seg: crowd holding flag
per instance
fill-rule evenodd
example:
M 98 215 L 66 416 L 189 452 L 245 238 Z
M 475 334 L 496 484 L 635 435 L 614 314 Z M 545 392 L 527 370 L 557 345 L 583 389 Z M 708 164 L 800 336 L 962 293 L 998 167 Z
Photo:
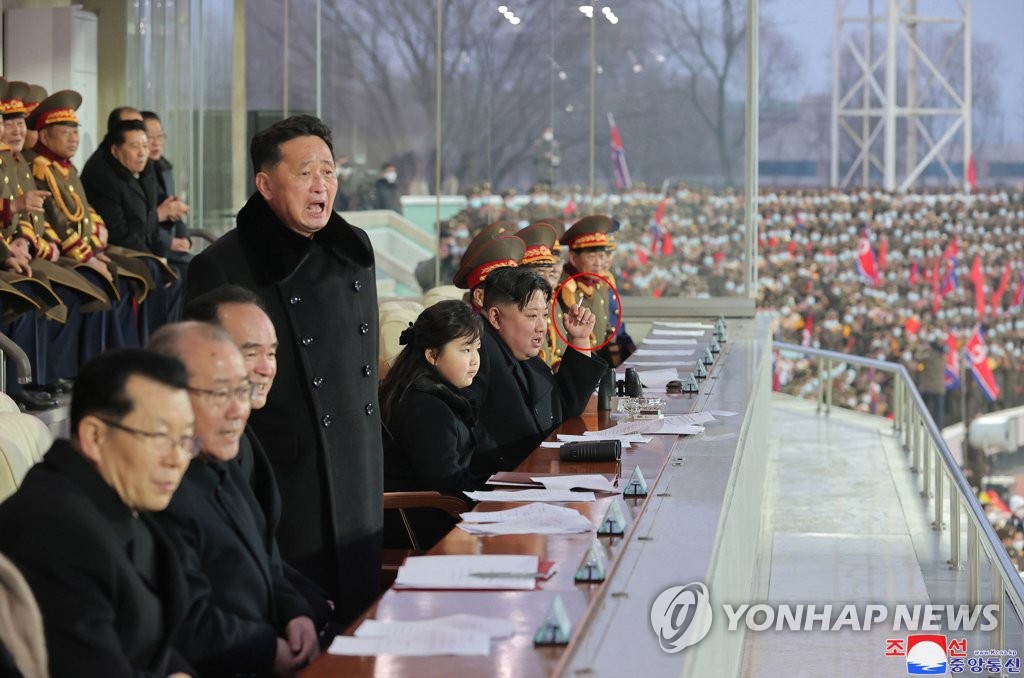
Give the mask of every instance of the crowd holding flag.
M 961 384 L 959 348 L 956 336 L 951 332 L 947 332 L 946 345 L 947 348 L 945 357 L 946 361 L 944 372 L 944 379 L 947 390 L 959 388 Z
M 999 283 L 992 297 L 990 307 L 993 315 L 998 315 L 1002 313 L 1003 298 L 1009 286 L 1012 273 L 1012 262 L 1008 262 L 1005 266 Z
M 1000 392 L 988 360 L 988 348 L 983 335 L 980 323 L 975 328 L 965 347 L 965 352 L 969 368 L 975 380 L 981 388 L 986 398 L 991 402 L 999 398 Z
M 1018 272 L 1018 277 L 1017 286 L 1011 305 L 1012 309 L 1019 310 L 1024 304 L 1024 266 Z
M 870 235 L 867 225 L 862 228 L 862 233 L 859 241 L 858 252 L 856 263 L 857 270 L 860 276 L 873 285 L 877 285 L 880 280 L 879 272 L 876 257 L 870 241 Z
M 619 191 L 630 188 L 632 184 L 626 160 L 622 139 L 613 116 L 610 112 L 607 115 L 610 128 L 611 154 L 613 175 L 616 190 Z
M 970 280 L 974 289 L 975 305 L 977 317 L 980 320 L 984 317 L 985 311 L 984 278 L 980 254 L 975 254 L 970 271 Z

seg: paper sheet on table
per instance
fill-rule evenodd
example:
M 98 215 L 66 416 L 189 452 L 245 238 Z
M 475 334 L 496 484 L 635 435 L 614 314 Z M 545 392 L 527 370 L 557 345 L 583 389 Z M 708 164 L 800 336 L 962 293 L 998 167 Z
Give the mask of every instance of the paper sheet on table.
M 735 416 L 739 413 L 733 411 L 725 410 L 708 410 L 709 413 L 717 418 L 726 418 Z
M 514 632 L 514 624 L 508 619 L 460 613 L 437 618 L 396 621 L 385 621 L 370 619 L 364 620 L 354 632 L 355 638 L 392 636 L 409 630 L 413 631 L 423 628 L 446 628 L 484 634 L 491 639 L 509 638 Z
M 685 337 L 700 337 L 705 334 L 705 330 L 699 329 L 660 329 L 656 327 L 651 330 L 651 335 L 643 340 L 646 341 L 652 338 Z
M 653 324 L 654 328 L 692 329 L 714 329 L 715 325 L 693 321 L 682 321 L 678 322 L 670 321 L 658 321 Z
M 645 429 L 645 433 L 652 435 L 692 435 L 701 433 L 705 430 L 703 426 L 673 422 L 665 419 L 661 420 L 648 422 L 651 426 Z
M 440 589 L 490 589 L 531 590 L 535 588 L 539 561 L 536 555 L 456 555 L 416 556 L 407 558 L 398 571 L 395 581 L 395 588 Z M 521 573 L 523 576 L 481 577 L 479 573 Z
M 585 438 L 590 440 L 607 438 L 630 439 L 635 436 L 639 437 L 646 425 L 650 424 L 649 420 L 644 421 L 627 421 L 621 422 L 609 428 L 598 431 L 588 431 L 584 433 Z M 646 438 L 645 442 L 650 442 L 651 438 Z
M 664 418 L 681 424 L 700 425 L 707 423 L 716 421 L 716 417 L 710 412 L 705 411 L 686 414 L 674 415 Z
M 427 656 L 446 655 L 469 656 L 488 656 L 490 652 L 490 638 L 483 632 L 468 632 L 462 629 L 438 627 L 407 628 L 384 636 L 364 637 L 336 636 L 328 649 L 328 654 L 335 655 L 375 656 L 380 655 L 405 656 Z
M 498 522 L 539 517 L 553 514 L 552 509 L 561 514 L 567 512 L 579 513 L 573 508 L 538 503 L 534 503 L 523 506 L 497 511 L 472 511 L 459 514 L 464 523 L 477 523 Z
M 678 338 L 658 337 L 647 337 L 643 339 L 642 348 L 649 345 L 653 346 L 678 345 L 694 345 L 691 343 Z
M 683 349 L 666 349 L 644 348 L 638 348 L 631 357 L 660 356 L 674 356 L 683 357 L 695 355 L 695 350 Z
M 574 492 L 562 490 L 530 489 L 517 491 L 482 491 L 465 493 L 467 497 L 475 501 L 533 502 L 584 502 L 595 501 L 594 492 Z
M 543 484 L 549 490 L 565 489 L 563 490 L 578 489 L 608 492 L 616 492 L 614 485 L 606 476 L 599 474 L 581 474 L 579 475 L 539 476 L 531 479 Z
M 536 510 L 518 513 L 516 508 L 509 511 L 487 512 L 477 512 L 462 515 L 478 515 L 490 521 L 486 522 L 480 520 L 464 521 L 458 524 L 458 528 L 468 533 L 484 535 L 519 534 L 574 534 L 590 532 L 595 529 L 589 520 L 575 509 L 547 504 L 534 504 L 529 507 Z
M 638 371 L 643 368 L 654 367 L 666 367 L 670 366 L 679 367 L 687 367 L 695 365 L 695 361 L 674 360 L 670 361 L 651 361 L 643 360 L 633 361 L 631 355 L 631 359 L 622 365 L 622 367 L 633 367 L 638 368 Z

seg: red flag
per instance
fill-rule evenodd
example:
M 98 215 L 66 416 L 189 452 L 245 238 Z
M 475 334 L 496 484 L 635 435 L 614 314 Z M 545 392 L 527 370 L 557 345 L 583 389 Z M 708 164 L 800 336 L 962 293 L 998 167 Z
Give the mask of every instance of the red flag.
M 626 162 L 624 147 L 622 139 L 612 114 L 608 113 L 608 120 L 610 127 L 610 132 L 611 154 L 613 175 L 616 189 L 618 191 L 632 187 L 629 171 Z
M 638 244 L 636 250 L 636 258 L 638 262 L 642 265 L 646 265 L 648 263 L 649 259 L 647 248 L 642 245 Z
M 955 238 L 950 240 L 944 250 L 942 258 L 947 264 L 950 260 L 957 259 L 959 254 L 958 249 L 958 240 Z
M 666 228 L 662 237 L 662 252 L 663 256 L 668 256 L 672 255 L 673 251 L 673 242 L 672 237 L 670 231 Z
M 932 263 L 932 269 L 931 280 L 933 295 L 933 301 L 932 305 L 933 313 L 937 314 L 941 305 L 941 299 L 939 275 L 939 257 L 934 257 Z
M 887 236 L 883 235 L 880 239 L 878 251 L 878 265 L 880 270 L 885 270 L 887 267 L 888 241 Z
M 662 225 L 667 205 L 668 198 L 667 194 L 664 194 L 661 199 L 657 207 L 653 218 L 656 225 L 660 228 Z
M 984 281 L 980 254 L 976 254 L 973 260 L 969 277 L 974 288 L 975 303 L 977 316 L 979 320 L 984 316 L 985 310 Z
M 988 363 L 988 349 L 981 330 L 981 326 L 977 325 L 965 348 L 966 355 L 972 374 L 988 400 L 993 401 L 999 397 L 999 389 Z
M 909 281 L 911 286 L 916 286 L 918 281 L 919 266 L 917 259 L 914 259 L 911 264 L 910 272 L 909 277 Z
M 991 299 L 991 310 L 994 316 L 1002 313 L 1002 300 L 1008 288 L 1011 277 L 1011 264 L 1007 263 L 1005 267 L 998 286 Z
M 960 367 L 959 348 L 956 336 L 952 332 L 948 332 L 946 342 L 947 349 L 944 372 L 944 382 L 947 390 L 959 388 L 961 384 L 960 373 Z
M 975 158 L 972 153 L 969 157 L 968 164 L 966 170 L 966 183 L 971 192 L 975 192 L 977 189 L 977 176 Z
M 574 197 L 570 197 L 569 201 L 563 209 L 563 215 L 569 217 L 574 215 L 576 210 L 576 205 Z
M 1011 306 L 1018 309 L 1024 304 L 1024 271 L 1018 274 L 1018 279 L 1016 289 Z
M 921 323 L 919 319 L 915 317 L 908 317 L 904 324 L 904 330 L 910 335 L 916 335 L 919 331 L 921 327 Z
M 876 258 L 870 242 L 870 235 L 866 226 L 862 229 L 862 234 L 859 242 L 856 263 L 857 270 L 860 275 L 865 278 L 873 285 L 877 285 L 880 281 Z

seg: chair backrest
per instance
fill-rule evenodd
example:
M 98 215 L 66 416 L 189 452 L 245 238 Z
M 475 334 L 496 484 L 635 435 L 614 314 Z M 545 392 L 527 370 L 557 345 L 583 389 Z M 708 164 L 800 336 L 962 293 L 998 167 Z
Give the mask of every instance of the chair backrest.
M 14 492 L 21 483 L 31 466 L 40 461 L 53 442 L 52 434 L 45 424 L 34 416 L 18 412 L 0 412 L 0 502 Z
M 434 491 L 412 491 L 408 492 L 384 492 L 383 510 L 398 510 L 411 545 L 414 551 L 420 551 L 419 541 L 405 513 L 406 509 L 426 508 L 439 510 L 458 520 L 461 513 L 471 510 L 469 504 L 464 500 Z
M 427 308 L 443 300 L 462 300 L 466 294 L 466 290 L 461 289 L 452 285 L 442 285 L 429 289 L 423 296 L 421 301 L 423 308 Z
M 380 328 L 379 333 L 381 370 L 380 375 L 381 379 L 391 366 L 403 347 L 399 343 L 400 334 L 413 322 L 417 319 L 422 310 L 417 303 L 417 308 L 405 307 L 392 307 L 389 311 L 381 310 L 379 317 Z

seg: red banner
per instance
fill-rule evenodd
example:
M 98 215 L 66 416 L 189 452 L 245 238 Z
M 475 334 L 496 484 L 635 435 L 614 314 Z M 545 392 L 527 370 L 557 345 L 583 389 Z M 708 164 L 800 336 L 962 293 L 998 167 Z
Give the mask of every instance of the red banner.
M 965 348 L 966 356 L 969 362 L 969 366 L 972 374 L 988 400 L 993 401 L 999 397 L 999 389 L 994 376 L 989 366 L 987 345 L 984 339 L 980 324 L 975 329 Z

